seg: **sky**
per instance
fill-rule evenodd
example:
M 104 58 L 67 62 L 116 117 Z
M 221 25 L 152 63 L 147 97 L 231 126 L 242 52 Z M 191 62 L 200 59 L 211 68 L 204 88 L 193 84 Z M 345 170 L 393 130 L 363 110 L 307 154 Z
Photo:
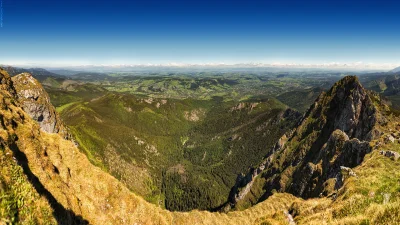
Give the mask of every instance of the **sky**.
M 391 66 L 400 64 L 400 1 L 332 1 L 326 0 L 312 1 L 308 0 L 300 1 L 281 0 L 271 1 L 215 1 L 202 0 L 170 1 L 144 0 L 139 1 L 105 0 L 1 0 L 0 53 L 0 64 L 74 65 L 95 64 L 152 64 L 185 63 L 197 64 L 208 63 L 275 63 L 320 64 L 336 62 L 343 63 L 361 63 Z

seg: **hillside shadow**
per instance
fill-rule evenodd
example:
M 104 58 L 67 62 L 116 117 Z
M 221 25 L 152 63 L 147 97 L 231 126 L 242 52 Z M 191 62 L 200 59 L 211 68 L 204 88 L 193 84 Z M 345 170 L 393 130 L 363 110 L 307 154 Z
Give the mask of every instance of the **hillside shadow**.
M 57 201 L 53 195 L 43 186 L 37 177 L 33 174 L 28 165 L 28 161 L 25 154 L 19 149 L 17 145 L 13 142 L 9 147 L 13 152 L 16 159 L 18 163 L 23 169 L 24 174 L 28 177 L 28 179 L 38 193 L 46 198 L 50 204 L 53 210 L 53 215 L 57 221 L 58 224 L 63 225 L 84 225 L 89 224 L 87 220 L 76 214 L 72 211 L 67 209 Z

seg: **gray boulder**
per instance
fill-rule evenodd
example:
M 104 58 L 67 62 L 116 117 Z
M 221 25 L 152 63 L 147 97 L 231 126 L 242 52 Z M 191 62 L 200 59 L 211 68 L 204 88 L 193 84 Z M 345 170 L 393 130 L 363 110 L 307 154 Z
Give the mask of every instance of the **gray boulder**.
M 381 152 L 380 150 L 380 154 L 387 157 L 392 159 L 392 160 L 396 161 L 400 158 L 400 154 L 398 152 L 390 151 L 386 151 L 382 150 Z

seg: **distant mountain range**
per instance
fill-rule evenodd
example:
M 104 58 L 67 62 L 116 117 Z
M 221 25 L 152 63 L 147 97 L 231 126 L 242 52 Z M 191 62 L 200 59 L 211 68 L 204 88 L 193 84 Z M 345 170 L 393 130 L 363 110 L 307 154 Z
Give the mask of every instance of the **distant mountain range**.
M 330 63 L 311 63 L 307 64 L 297 63 L 283 63 L 278 62 L 274 63 L 219 63 L 165 63 L 155 64 L 151 63 L 143 64 L 99 64 L 77 65 L 73 65 L 61 66 L 48 64 L 39 66 L 55 72 L 65 75 L 70 75 L 71 71 L 78 72 L 86 71 L 97 72 L 127 72 L 154 69 L 161 69 L 165 70 L 178 69 L 219 69 L 259 69 L 261 68 L 271 70 L 327 70 L 350 71 L 348 72 L 357 71 L 387 71 L 398 65 L 392 64 L 378 64 L 358 62 L 352 63 L 328 62 Z M 25 65 L 21 67 L 32 67 L 32 65 Z M 34 67 L 38 67 L 36 63 Z
M 66 78 L 66 77 L 57 73 L 54 73 L 42 68 L 31 68 L 27 69 L 25 68 L 13 67 L 9 66 L 4 68 L 8 73 L 10 76 L 14 76 L 23 73 L 28 73 L 32 74 L 35 78 L 41 81 L 47 78 L 47 77 L 62 78 Z
M 394 73 L 400 72 L 400 67 L 397 67 L 395 68 L 389 72 L 396 72 Z

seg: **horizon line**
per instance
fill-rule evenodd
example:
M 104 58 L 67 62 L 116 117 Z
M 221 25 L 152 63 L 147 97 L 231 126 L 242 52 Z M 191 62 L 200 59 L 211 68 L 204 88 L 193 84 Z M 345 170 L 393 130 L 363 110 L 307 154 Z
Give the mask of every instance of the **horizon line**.
M 320 69 L 355 69 L 360 70 L 364 69 L 373 70 L 390 70 L 399 67 L 400 63 L 375 63 L 353 62 L 343 63 L 345 62 L 307 63 L 281 62 L 250 62 L 228 63 L 222 62 L 200 63 L 182 63 L 178 62 L 160 63 L 107 63 L 109 64 L 101 63 L 89 63 L 67 62 L 17 62 L 8 62 L 4 63 L 0 63 L 1 66 L 24 67 L 28 67 L 33 68 L 37 67 L 50 68 L 66 68 L 83 67 L 81 68 L 93 67 L 97 68 L 102 67 L 116 68 L 155 67 L 174 67 L 178 68 L 193 67 L 212 67 L 221 68 L 225 67 L 240 68 L 261 68 L 265 67 L 280 68 L 286 68 L 313 69 L 311 68 Z

